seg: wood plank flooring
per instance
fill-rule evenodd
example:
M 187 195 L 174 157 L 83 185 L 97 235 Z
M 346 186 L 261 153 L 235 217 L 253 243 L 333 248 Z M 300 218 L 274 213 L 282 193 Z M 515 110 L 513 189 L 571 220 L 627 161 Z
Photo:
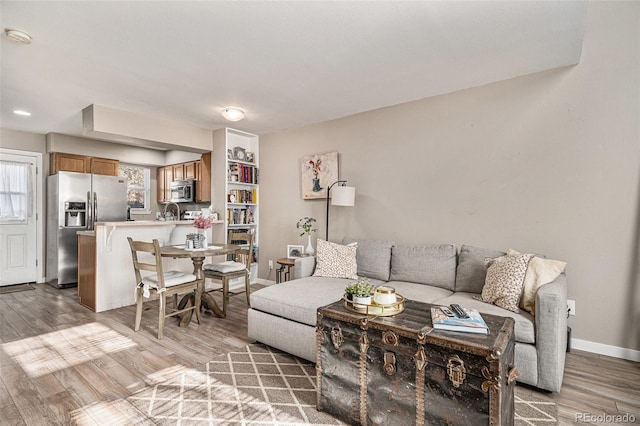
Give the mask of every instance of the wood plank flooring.
M 201 326 L 193 322 L 186 328 L 179 328 L 175 319 L 167 319 L 164 340 L 157 340 L 157 301 L 146 303 L 140 332 L 133 332 L 135 311 L 133 306 L 96 314 L 78 304 L 75 288 L 57 290 L 45 284 L 35 284 L 35 290 L 0 295 L 0 425 L 136 424 L 139 418 L 133 408 L 121 401 L 151 383 L 164 380 L 184 368 L 196 368 L 217 355 L 242 347 L 251 342 L 246 337 L 246 306 L 243 296 L 231 298 L 226 320 L 204 314 Z M 558 403 L 559 424 L 576 424 L 576 414 L 585 413 L 594 416 L 631 414 L 640 424 L 640 364 L 590 353 L 573 350 L 568 355 L 562 392 L 552 394 L 521 386 L 522 391 Z M 603 421 L 591 424 L 611 424 Z

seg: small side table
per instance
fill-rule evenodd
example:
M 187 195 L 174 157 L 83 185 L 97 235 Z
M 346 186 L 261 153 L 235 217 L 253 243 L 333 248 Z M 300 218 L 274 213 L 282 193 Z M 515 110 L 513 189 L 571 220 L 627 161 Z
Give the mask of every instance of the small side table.
M 276 271 L 276 283 L 279 283 L 290 280 L 290 275 L 291 269 L 295 264 L 295 258 L 281 258 L 276 261 L 280 266 Z M 284 272 L 284 280 L 282 279 Z M 286 266 L 286 271 L 284 270 Z

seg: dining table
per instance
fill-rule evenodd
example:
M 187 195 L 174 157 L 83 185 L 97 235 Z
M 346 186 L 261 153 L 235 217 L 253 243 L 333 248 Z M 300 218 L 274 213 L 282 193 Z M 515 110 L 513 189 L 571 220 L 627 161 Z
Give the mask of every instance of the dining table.
M 210 294 L 204 292 L 204 279 L 203 266 L 204 260 L 208 257 L 232 254 L 238 251 L 241 247 L 233 244 L 217 243 L 208 244 L 207 248 L 200 248 L 196 249 L 188 248 L 184 245 L 171 245 L 161 247 L 160 251 L 161 257 L 180 258 L 190 258 L 193 264 L 193 273 L 199 281 L 198 286 L 198 291 L 202 294 L 201 305 L 209 309 L 218 317 L 224 317 L 223 313 L 216 301 Z M 194 295 L 190 294 L 183 297 L 178 306 L 184 307 L 188 303 L 195 303 L 195 299 Z M 188 311 L 181 319 L 180 326 L 185 327 L 190 323 L 193 311 Z

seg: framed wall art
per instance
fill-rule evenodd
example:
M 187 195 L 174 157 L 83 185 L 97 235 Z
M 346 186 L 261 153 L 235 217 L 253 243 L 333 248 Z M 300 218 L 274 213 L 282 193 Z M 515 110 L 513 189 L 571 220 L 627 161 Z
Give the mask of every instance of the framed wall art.
M 304 200 L 313 199 L 321 199 L 326 198 L 328 186 L 338 180 L 338 152 L 330 152 L 328 153 L 312 155 L 302 157 L 301 162 L 301 183 L 302 197 Z

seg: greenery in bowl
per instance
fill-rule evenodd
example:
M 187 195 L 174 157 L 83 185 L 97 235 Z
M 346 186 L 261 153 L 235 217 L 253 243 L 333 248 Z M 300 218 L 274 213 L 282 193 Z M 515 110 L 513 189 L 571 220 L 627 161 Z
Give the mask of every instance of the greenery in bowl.
M 354 297 L 358 297 L 362 298 L 371 296 L 372 290 L 373 292 L 374 287 L 368 280 L 364 279 L 360 279 L 356 282 L 351 284 L 345 288 L 345 293 L 352 295 Z

